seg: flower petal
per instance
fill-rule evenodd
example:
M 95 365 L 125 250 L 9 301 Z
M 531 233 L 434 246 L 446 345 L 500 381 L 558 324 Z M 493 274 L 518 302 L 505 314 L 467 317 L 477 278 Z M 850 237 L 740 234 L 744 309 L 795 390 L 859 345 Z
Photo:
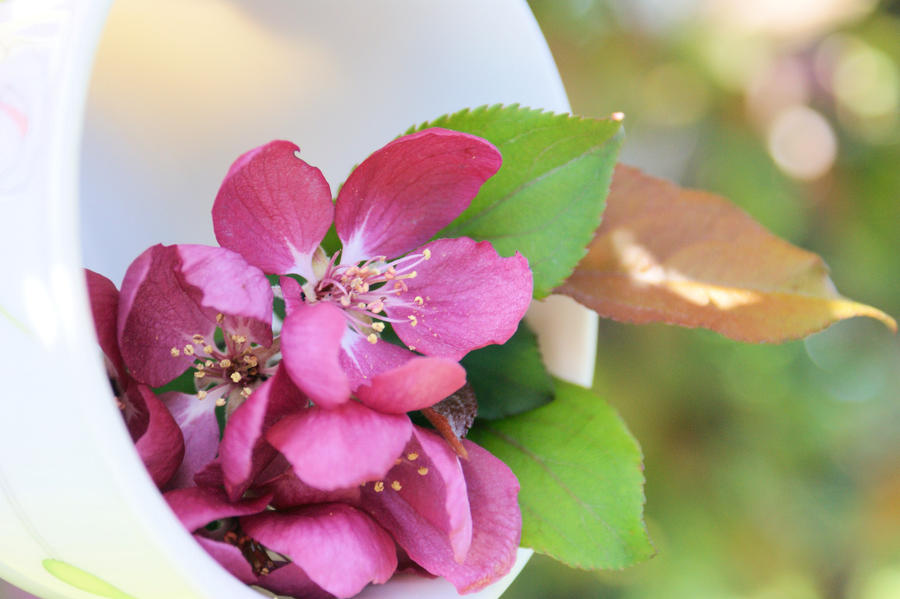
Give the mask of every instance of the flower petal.
M 211 395 L 201 401 L 195 395 L 173 392 L 161 395 L 162 399 L 180 429 L 184 439 L 184 459 L 166 489 L 174 489 L 194 486 L 194 476 L 203 469 L 216 457 L 219 441 L 219 427 L 215 412 L 215 397 Z
M 495 147 L 485 140 L 468 134 L 436 128 L 432 128 L 397 139 L 373 153 L 353 171 L 339 192 L 335 212 L 336 230 L 344 246 L 341 262 L 346 264 L 381 255 L 392 257 L 400 256 L 424 243 L 462 212 L 476 195 L 482 184 L 500 168 L 501 156 Z
M 295 386 L 283 368 L 278 368 L 274 376 L 263 383 L 229 416 L 219 448 L 219 454 L 226 489 L 232 501 L 241 497 L 256 476 L 275 455 L 274 449 L 266 443 L 263 437 L 264 432 L 285 415 L 305 409 L 308 403 L 307 399 Z
M 352 330 L 348 326 L 341 340 L 341 352 L 339 356 L 339 362 L 349 380 L 350 388 L 355 391 L 361 384 L 369 384 L 375 375 L 398 367 L 416 356 L 412 351 L 385 341 L 379 341 L 374 344 L 370 343 L 366 338 Z
M 264 511 L 272 496 L 262 496 L 235 502 L 229 501 L 224 492 L 208 488 L 191 487 L 167 492 L 164 497 L 170 507 L 186 529 L 193 532 L 219 519 L 256 514 Z
M 271 345 L 271 319 L 272 291 L 262 272 L 246 263 L 240 256 L 228 250 L 203 246 L 168 246 L 156 245 L 145 251 L 129 266 L 123 281 L 118 311 L 118 337 L 123 359 L 135 378 L 151 386 L 160 386 L 184 372 L 194 361 L 194 357 L 183 352 L 173 358 L 172 347 L 180 350 L 193 343 L 192 336 L 199 334 L 211 340 L 217 324 L 217 313 L 227 314 L 228 325 L 246 332 L 250 339 L 263 345 Z
M 403 490 L 391 498 L 387 493 L 372 502 L 373 495 L 367 485 L 363 497 L 364 505 L 385 528 L 392 531 L 394 537 L 415 562 L 430 572 L 446 578 L 462 593 L 474 592 L 496 581 L 508 572 L 514 564 L 521 534 L 521 515 L 517 501 L 519 486 L 515 477 L 506 465 L 482 448 L 468 441 L 463 441 L 470 457 L 461 461 L 472 519 L 472 538 L 464 560 L 460 562 L 445 534 L 431 524 L 402 499 Z M 381 501 L 380 507 L 375 501 Z
M 312 276 L 311 257 L 332 223 L 334 210 L 330 188 L 319 169 L 311 166 L 298 157 L 299 147 L 287 141 L 274 141 L 244 154 L 234 162 L 224 180 L 213 205 L 212 214 L 216 238 L 220 245 L 240 253 L 246 260 L 268 273 L 297 273 L 309 280 Z
M 439 436 L 425 429 L 414 427 L 413 435 L 405 450 L 405 459 L 387 474 L 383 485 L 367 484 L 363 487 L 362 506 L 394 536 L 400 546 L 418 563 L 429 570 L 430 556 L 436 553 L 446 558 L 444 551 L 449 549 L 451 559 L 460 563 L 465 559 L 472 540 L 472 523 L 466 483 L 460 461 L 455 454 Z M 425 556 L 425 561 L 419 562 L 420 556 Z
M 331 303 L 322 302 L 315 304 L 297 304 L 282 324 L 281 344 L 283 364 L 294 383 L 318 405 L 326 407 L 334 407 L 346 402 L 350 394 L 349 382 L 338 360 L 341 339 L 347 327 L 343 312 Z
M 143 433 L 135 442 L 136 449 L 156 485 L 161 487 L 172 478 L 181 464 L 186 452 L 185 442 L 182 433 L 173 417 L 160 400 L 149 388 L 143 385 L 137 385 L 131 392 L 131 399 L 136 400 L 135 394 L 139 395 L 144 409 L 149 416 L 146 428 Z
M 338 597 L 353 597 L 370 582 L 384 583 L 393 575 L 397 565 L 395 546 L 391 537 L 365 514 L 345 504 L 325 504 L 308 507 L 291 513 L 269 512 L 241 519 L 241 525 L 245 532 L 265 546 L 288 557 L 308 575 L 318 586 Z
M 199 245 L 177 245 L 181 266 L 181 273 L 187 285 L 186 290 L 214 320 L 219 312 L 224 316 L 223 328 L 233 334 L 242 334 L 255 343 L 268 347 L 272 342 L 272 316 L 273 294 L 271 286 L 262 271 L 250 264 L 237 253 L 222 248 Z
M 406 444 L 412 430 L 411 422 L 406 415 L 380 414 L 352 400 L 332 409 L 314 406 L 299 414 L 285 417 L 268 431 L 266 437 L 291 463 L 297 476 L 306 483 L 321 490 L 329 491 L 380 478 L 390 469 Z
M 85 269 L 86 282 L 95 329 L 101 349 L 116 369 L 116 373 L 120 382 L 125 383 L 127 376 L 118 346 L 117 331 L 117 319 L 119 296 L 119 292 L 111 280 L 89 269 Z M 128 387 L 124 383 L 122 387 Z
M 530 304 L 532 293 L 532 276 L 526 259 L 520 254 L 505 258 L 498 255 L 489 242 L 476 242 L 468 238 L 436 240 L 421 249 L 430 251 L 432 257 L 416 267 L 417 277 L 406 280 L 408 297 L 418 296 L 423 299 L 422 306 L 411 302 L 411 307 L 390 306 L 387 311 L 390 316 L 405 321 L 394 324 L 394 329 L 403 342 L 425 354 L 458 360 L 471 350 L 495 343 L 502 344 L 512 336 Z
M 283 276 L 279 278 L 279 283 L 286 306 L 286 312 L 291 313 L 295 309 L 305 303 L 300 283 L 291 277 Z
M 272 494 L 271 505 L 279 510 L 283 510 L 313 504 L 329 503 L 338 502 L 356 506 L 359 502 L 360 492 L 359 485 L 328 491 L 324 491 L 311 486 L 300 480 L 292 470 L 289 470 L 261 485 L 254 485 L 254 491 Z
M 234 545 L 195 534 L 194 538 L 221 566 L 243 583 L 259 586 L 278 594 L 283 594 L 304 599 L 331 599 L 332 595 L 324 591 L 312 582 L 302 569 L 295 564 L 289 563 L 279 567 L 267 575 L 263 576 L 257 576 L 239 548 Z
M 375 376 L 368 385 L 362 385 L 356 391 L 357 397 L 366 405 L 380 412 L 400 414 L 429 407 L 445 399 L 463 386 L 467 380 L 464 368 L 456 362 L 442 358 L 415 357 L 399 367 Z

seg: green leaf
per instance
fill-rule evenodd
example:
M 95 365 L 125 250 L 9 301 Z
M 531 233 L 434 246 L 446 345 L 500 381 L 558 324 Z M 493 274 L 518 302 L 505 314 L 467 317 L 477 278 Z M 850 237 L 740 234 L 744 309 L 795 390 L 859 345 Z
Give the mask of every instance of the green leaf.
M 467 380 L 474 390 L 478 405 L 478 418 L 497 419 L 531 410 L 552 401 L 554 392 L 554 383 L 544 366 L 535 335 L 523 320 L 514 335 L 504 345 L 491 345 L 469 353 L 460 361 L 467 373 Z
M 518 251 L 527 257 L 534 274 L 534 297 L 544 297 L 567 278 L 585 253 L 585 249 L 599 224 L 617 155 L 623 138 L 621 123 L 611 119 L 600 120 L 561 115 L 521 107 L 495 105 L 443 116 L 410 131 L 433 127 L 443 127 L 476 135 L 491 141 L 503 155 L 503 165 L 497 174 L 486 182 L 468 209 L 436 236 L 441 237 L 467 236 L 477 240 L 490 240 L 500 255 L 509 256 Z
M 163 385 L 152 390 L 158 395 L 172 391 L 189 394 L 195 394 L 197 391 L 195 382 L 196 380 L 194 373 L 197 371 L 193 368 L 188 368 L 185 372 Z
M 552 403 L 533 411 L 496 422 L 478 422 L 468 437 L 487 449 L 506 463 L 518 477 L 521 487 L 519 499 L 523 517 L 522 544 L 574 567 L 589 569 L 623 568 L 648 558 L 654 553 L 642 517 L 644 501 L 641 450 L 615 411 L 591 391 L 557 379 L 557 396 Z

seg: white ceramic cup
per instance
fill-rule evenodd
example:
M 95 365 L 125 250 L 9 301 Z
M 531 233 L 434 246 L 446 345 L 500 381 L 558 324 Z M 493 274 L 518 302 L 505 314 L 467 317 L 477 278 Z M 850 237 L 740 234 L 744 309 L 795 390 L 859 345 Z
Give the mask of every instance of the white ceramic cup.
M 565 112 L 569 108 L 556 68 L 532 15 L 522 0 L 380 0 L 376 1 L 198 0 L 63 0 L 8 0 L 0 3 L 0 209 L 3 223 L 0 295 L 0 390 L 0 577 L 43 598 L 215 599 L 259 597 L 223 571 L 184 531 L 146 475 L 112 401 L 92 331 L 81 267 L 88 266 L 119 282 L 129 261 L 153 242 L 215 243 L 208 211 L 228 164 L 241 152 L 278 137 L 298 142 L 306 160 L 322 169 L 335 192 L 354 164 L 413 124 L 466 107 L 507 102 Z M 593 315 L 561 297 L 533 307 L 529 318 L 538 331 L 547 364 L 560 376 L 589 386 L 592 379 L 596 322 Z M 365 597 L 456 597 L 456 592 L 446 581 L 404 578 L 365 591 Z M 514 573 L 473 597 L 498 598 L 531 553 L 522 549 Z

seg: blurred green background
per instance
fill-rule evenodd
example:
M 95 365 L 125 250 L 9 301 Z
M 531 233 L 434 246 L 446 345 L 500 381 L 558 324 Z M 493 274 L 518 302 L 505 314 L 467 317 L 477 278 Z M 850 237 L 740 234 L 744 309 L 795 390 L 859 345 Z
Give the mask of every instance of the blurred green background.
M 659 554 L 649 561 L 621 572 L 593 573 L 571 570 L 538 555 L 506 594 L 509 599 L 597 598 L 632 599 L 899 599 L 900 588 L 900 341 L 877 323 L 855 318 L 801 342 L 763 346 L 743 345 L 703 331 L 601 322 L 595 390 L 619 410 L 645 451 L 647 522 Z M 724 194 L 777 234 L 824 257 L 842 294 L 900 315 L 900 2 L 877 3 L 865 0 L 531 0 L 531 4 L 559 66 L 574 111 L 591 117 L 624 111 L 627 135 L 622 161 L 686 185 Z

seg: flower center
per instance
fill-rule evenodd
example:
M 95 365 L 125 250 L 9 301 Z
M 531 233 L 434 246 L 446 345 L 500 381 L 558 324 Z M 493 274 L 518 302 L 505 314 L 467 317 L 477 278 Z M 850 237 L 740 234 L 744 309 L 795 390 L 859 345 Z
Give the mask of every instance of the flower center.
M 201 333 L 193 335 L 192 342 L 181 347 L 172 347 L 170 353 L 174 358 L 183 354 L 195 357 L 194 374 L 198 400 L 213 398 L 218 406 L 229 405 L 230 410 L 236 409 L 252 392 L 261 383 L 275 372 L 275 365 L 270 366 L 268 361 L 280 351 L 280 344 L 277 338 L 270 347 L 266 348 L 250 342 L 244 335 L 228 332 L 223 329 L 224 348 L 220 348 L 213 342 L 207 341 Z M 221 327 L 224 315 L 218 314 L 217 319 Z
M 407 320 L 391 318 L 385 314 L 386 308 L 422 306 L 426 300 L 420 296 L 410 298 L 406 281 L 417 276 L 416 266 L 431 258 L 431 251 L 426 248 L 421 253 L 411 254 L 390 262 L 383 256 L 373 258 L 359 265 L 336 264 L 339 252 L 332 256 L 323 275 L 308 294 L 314 297 L 314 301 L 330 301 L 340 306 L 344 311 L 351 329 L 367 338 L 369 342 L 376 343 L 387 322 L 403 322 Z M 416 316 L 408 316 L 413 327 L 417 325 Z

